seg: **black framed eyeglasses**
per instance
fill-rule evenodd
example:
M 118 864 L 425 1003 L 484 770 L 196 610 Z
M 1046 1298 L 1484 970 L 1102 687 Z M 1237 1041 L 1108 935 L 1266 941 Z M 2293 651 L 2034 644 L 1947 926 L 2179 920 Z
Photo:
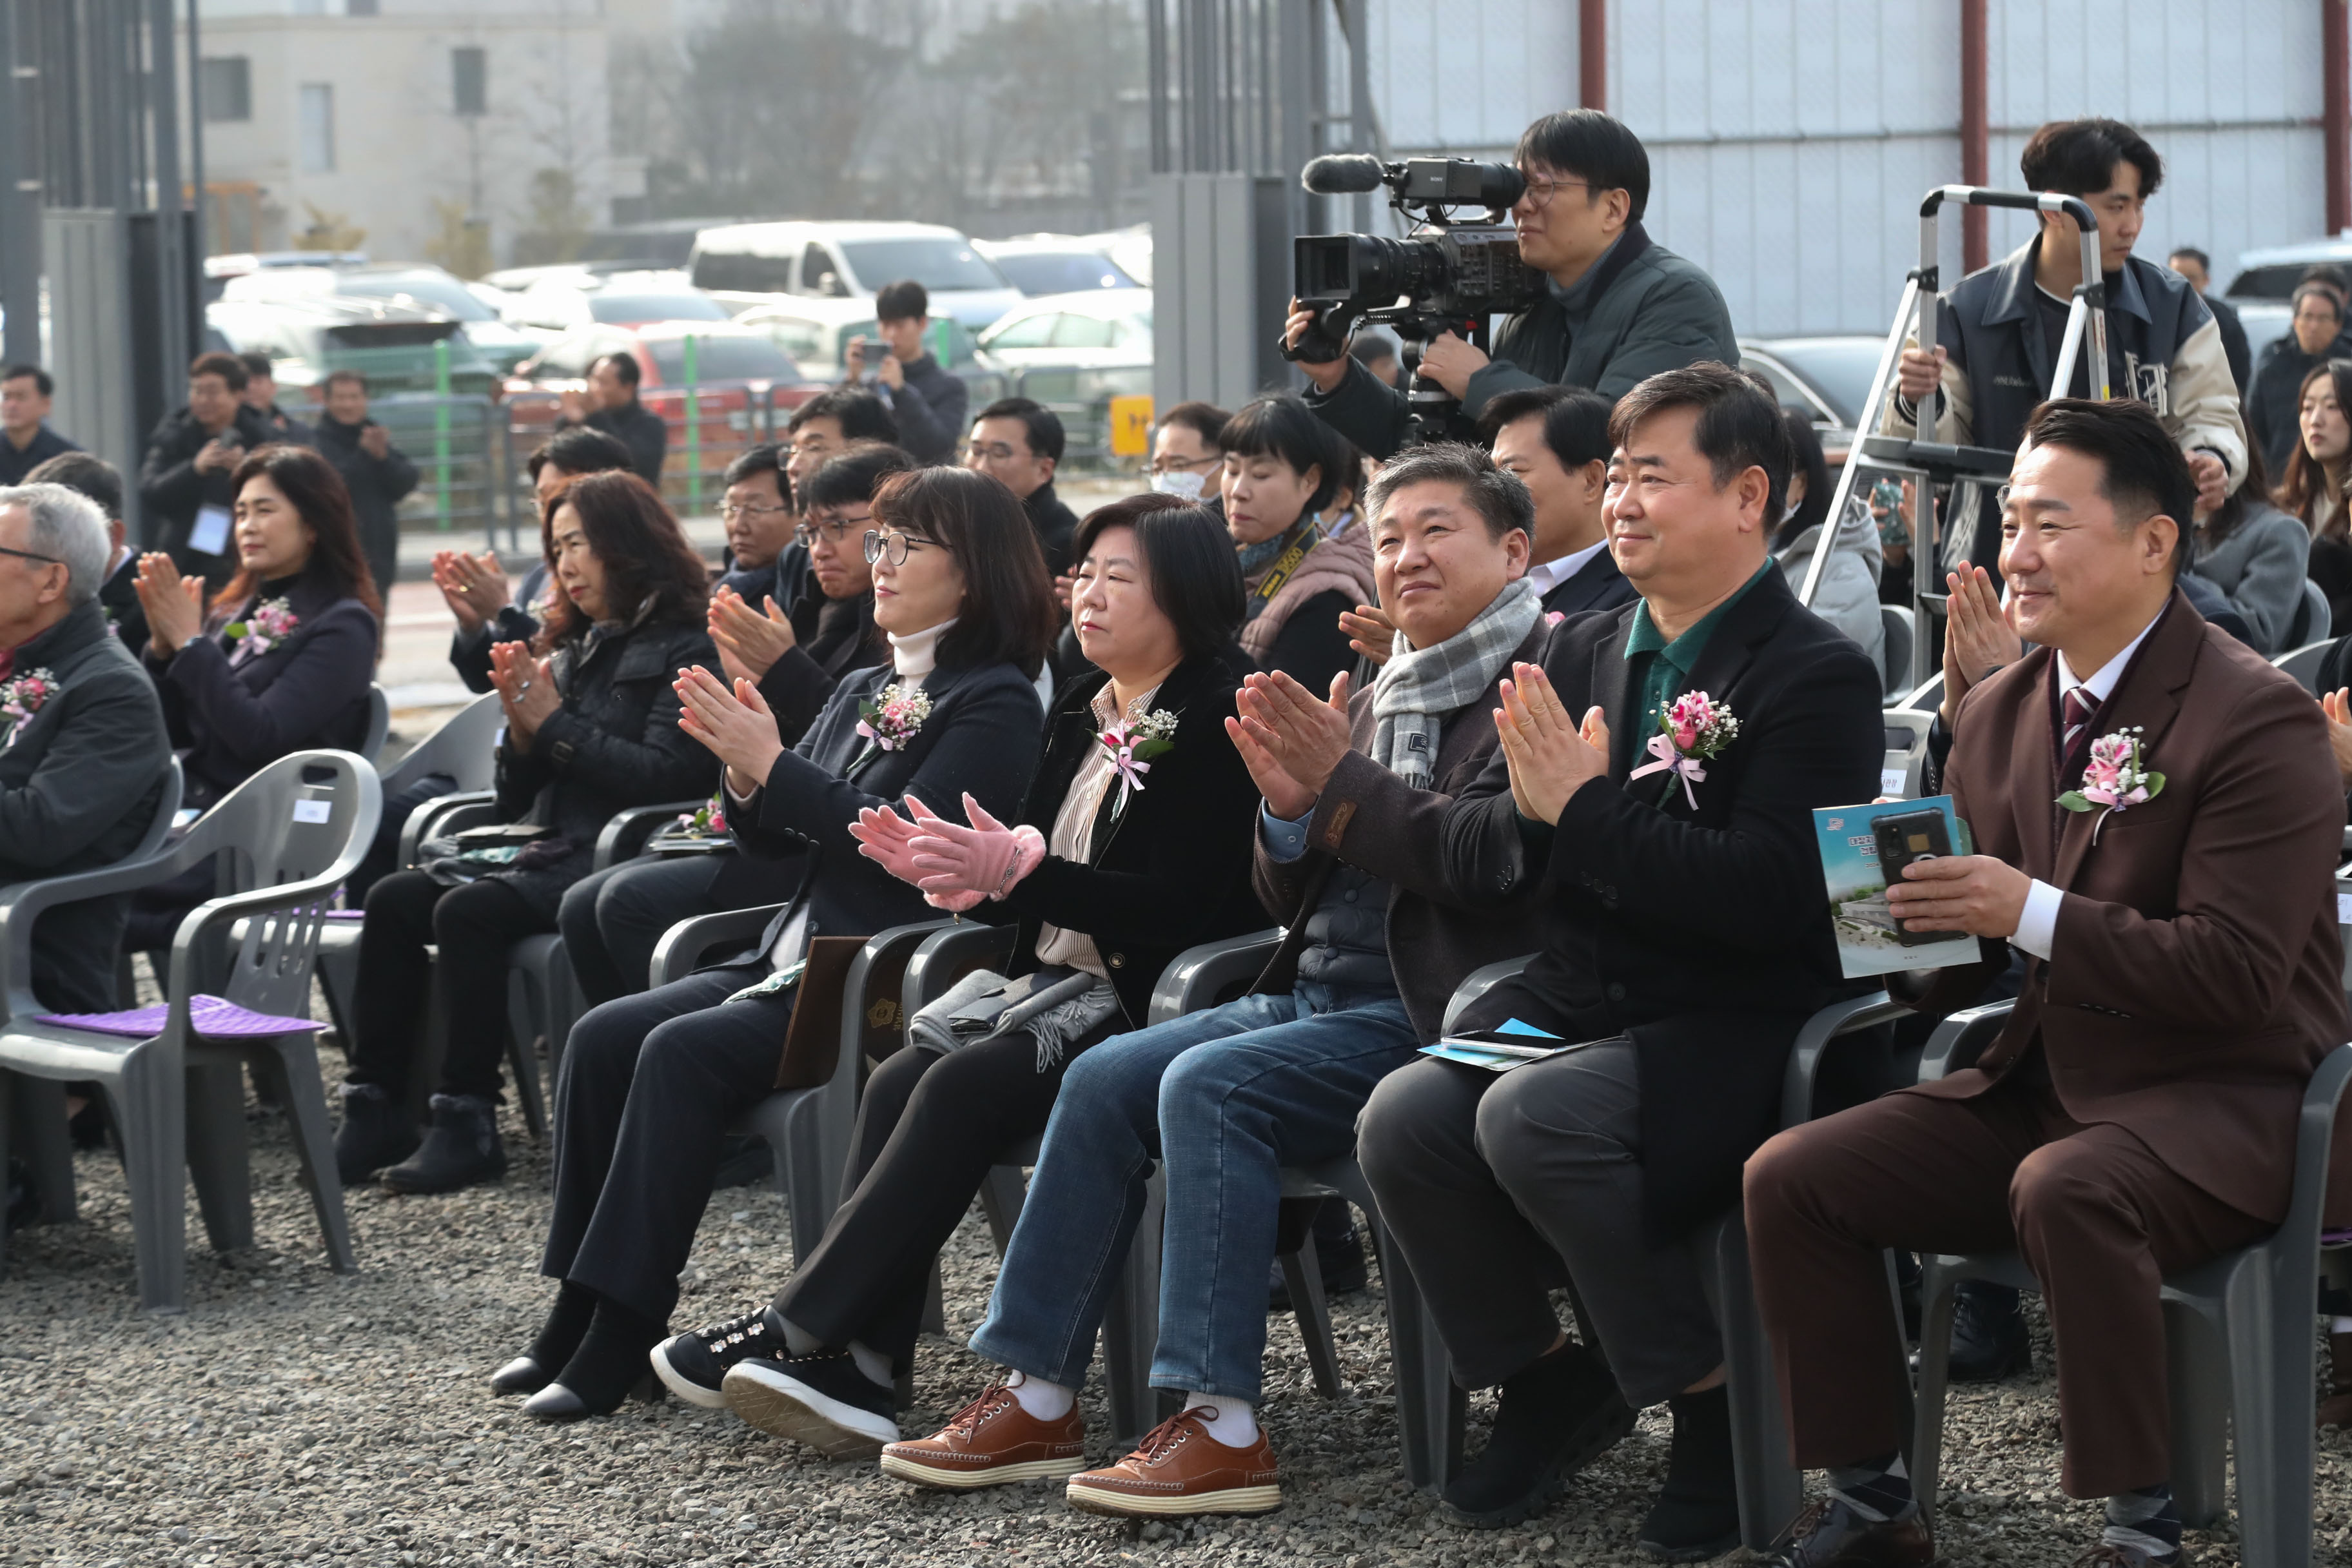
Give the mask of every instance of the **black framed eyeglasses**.
M 803 549 L 812 549 L 821 535 L 837 546 L 844 542 L 853 528 L 864 525 L 870 521 L 870 513 L 857 516 L 818 520 L 813 523 L 804 522 L 795 527 L 793 539 Z
M 751 504 L 722 501 L 719 509 L 719 514 L 723 521 L 731 521 L 739 516 L 748 516 L 757 520 L 785 511 L 786 508 L 780 504 Z
M 886 557 L 894 568 L 903 567 L 911 550 L 920 547 L 923 542 L 899 531 L 868 531 L 864 537 L 864 558 L 869 564 L 877 563 Z
M 0 555 L 11 556 L 46 563 L 59 564 L 64 563 L 61 558 L 51 555 L 7 547 L 0 547 Z

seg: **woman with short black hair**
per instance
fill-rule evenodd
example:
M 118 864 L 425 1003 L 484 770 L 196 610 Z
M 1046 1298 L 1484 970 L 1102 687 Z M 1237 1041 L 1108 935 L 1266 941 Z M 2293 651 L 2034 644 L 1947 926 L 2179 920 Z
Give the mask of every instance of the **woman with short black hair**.
M 863 550 L 873 569 L 876 620 L 890 639 L 890 662 L 845 677 L 798 746 L 786 750 L 757 688 L 698 668 L 679 672 L 680 728 L 725 764 L 725 829 L 747 856 L 803 860 L 798 889 L 751 951 L 663 987 L 595 1006 L 573 1027 L 557 1082 L 555 1201 L 541 1272 L 562 1282 L 547 1322 L 529 1351 L 493 1379 L 499 1392 L 532 1393 L 526 1413 L 555 1421 L 610 1412 L 646 1371 L 646 1353 L 662 1338 L 729 1127 L 772 1089 L 813 939 L 866 936 L 929 915 L 922 895 L 861 855 L 851 829 L 860 816 L 911 795 L 944 812 L 1013 813 L 1031 778 L 1042 715 L 1033 683 L 1052 625 L 1050 580 L 1025 511 L 1002 482 L 968 469 L 926 468 L 892 476 L 876 494 Z
M 554 931 L 563 892 L 591 871 L 597 835 L 616 812 L 707 791 L 716 771 L 707 752 L 680 733 L 672 676 L 682 665 L 715 657 L 703 626 L 705 568 L 660 499 L 632 472 L 583 475 L 550 502 L 542 521 L 542 547 L 555 591 L 531 646 L 509 641 L 492 646 L 492 673 L 507 721 L 497 753 L 496 815 L 504 829 L 428 845 L 419 867 L 385 876 L 368 889 L 352 1013 L 353 1036 L 336 1159 L 347 1184 L 381 1170 L 385 1186 L 407 1193 L 446 1192 L 502 1176 L 506 1161 L 496 1121 L 507 1028 L 508 950 L 524 937 Z M 436 943 L 448 1039 L 422 1145 L 405 1104 L 434 967 L 425 946 Z
M 1338 617 L 1377 601 L 1370 530 L 1360 526 L 1326 531 L 1320 516 L 1340 488 L 1360 476 L 1361 456 L 1294 395 L 1257 398 L 1234 416 L 1222 432 L 1223 520 L 1235 546 L 1246 594 L 1241 646 L 1264 670 L 1281 670 L 1318 694 L 1328 690 L 1335 675 L 1354 667 L 1357 657 Z
M 1183 949 L 1265 923 L 1249 882 L 1257 791 L 1224 731 L 1242 675 L 1224 657 L 1242 613 L 1241 584 L 1229 542 L 1211 513 L 1167 496 L 1138 496 L 1098 509 L 1078 530 L 1072 614 L 1092 669 L 1060 690 L 1034 780 L 1017 817 L 965 829 L 917 812 L 866 812 L 856 830 L 868 857 L 964 917 L 1014 926 L 1013 951 L 1002 972 L 971 978 L 917 1015 L 904 1047 L 875 1071 L 861 1100 L 845 1201 L 772 1304 L 662 1343 L 653 1366 L 679 1395 L 840 1458 L 896 1439 L 891 1380 L 911 1363 L 930 1265 L 1003 1152 L 1043 1131 L 1069 1065 L 1099 1040 L 1143 1025 L 1160 973 Z

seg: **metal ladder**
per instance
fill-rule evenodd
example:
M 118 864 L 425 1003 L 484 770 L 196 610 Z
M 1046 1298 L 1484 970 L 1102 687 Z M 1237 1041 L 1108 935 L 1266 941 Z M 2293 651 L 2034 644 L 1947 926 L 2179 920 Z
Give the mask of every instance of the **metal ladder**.
M 2091 395 L 2101 402 L 2111 398 L 2105 295 L 2096 219 L 2082 198 L 2053 193 L 2009 192 L 1954 184 L 1929 190 L 1920 206 L 1921 258 L 1908 275 L 1866 397 L 1853 445 L 1843 467 L 1802 585 L 1800 601 L 1811 605 L 1862 468 L 1915 479 L 1915 511 L 1921 523 L 1910 552 L 1916 623 L 1908 688 L 1915 690 L 1936 672 L 1941 638 L 1934 633 L 1947 609 L 1941 576 L 1962 563 L 1969 540 L 1960 521 L 1974 517 L 1980 491 L 2004 482 L 2014 462 L 2015 452 L 1934 440 L 1941 388 L 1931 390 L 1919 406 L 1913 437 L 1881 433 L 1899 358 L 1908 336 L 1931 352 L 1937 342 L 1939 213 L 1945 203 L 2062 214 L 2074 219 L 2080 234 L 2082 279 L 2074 289 L 2049 397 L 2067 396 L 2087 336 Z M 1951 523 L 1939 549 L 1933 539 L 1934 491 L 1937 484 L 1950 487 L 1943 516 Z

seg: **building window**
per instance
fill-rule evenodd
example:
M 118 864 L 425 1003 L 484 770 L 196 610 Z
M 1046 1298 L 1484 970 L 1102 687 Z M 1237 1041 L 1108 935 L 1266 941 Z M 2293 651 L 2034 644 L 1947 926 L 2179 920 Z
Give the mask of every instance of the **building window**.
M 201 90 L 205 121 L 208 122 L 248 121 L 251 118 L 250 62 L 245 56 L 205 58 L 201 63 Z
M 482 116 L 487 113 L 487 52 L 481 47 L 457 47 L 451 50 L 454 112 L 460 117 Z
M 333 172 L 336 168 L 332 84 L 308 83 L 300 85 L 299 125 L 300 173 L 310 174 Z

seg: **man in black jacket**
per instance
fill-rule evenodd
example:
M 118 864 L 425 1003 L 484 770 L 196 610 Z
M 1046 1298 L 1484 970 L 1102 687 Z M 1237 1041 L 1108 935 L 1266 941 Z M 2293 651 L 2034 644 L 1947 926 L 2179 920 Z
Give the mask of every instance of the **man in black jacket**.
M 32 469 L 55 456 L 79 449 L 77 446 L 47 426 L 56 383 L 40 365 L 12 364 L 0 371 L 0 486 L 24 483 Z
M 2175 248 L 2168 258 L 2168 266 L 2185 279 L 2212 313 L 2219 328 L 2231 374 L 2242 398 L 2252 387 L 2252 363 L 2250 342 L 2238 312 L 2226 298 L 2211 294 L 2210 259 L 2202 250 L 2188 246 Z
M 242 397 L 246 405 L 261 415 L 276 441 L 293 445 L 316 447 L 312 427 L 287 414 L 278 405 L 277 385 L 274 377 L 274 363 L 268 354 L 249 351 L 237 356 L 248 377 Z
M 2286 466 L 2301 438 L 2300 395 L 2306 375 L 2336 356 L 2344 319 L 2340 297 L 2324 283 L 2309 282 L 2298 286 L 2292 296 L 2293 316 L 2289 331 L 2264 347 L 2243 405 L 2249 436 L 2261 451 L 2266 474 L 2275 481 L 2284 476 Z
M 93 869 L 118 860 L 137 847 L 156 811 L 171 750 L 154 686 L 109 629 L 95 596 L 110 552 L 106 523 L 96 504 L 60 486 L 45 483 L 0 489 L 0 643 L 6 660 L 0 748 L 0 882 L 13 883 Z M 105 1011 L 116 1005 L 114 967 L 129 909 L 127 895 L 62 905 L 43 916 L 34 931 L 31 988 L 41 1004 L 60 1012 Z
M 1617 608 L 1637 596 L 1608 550 L 1603 510 L 1611 443 L 1609 434 L 1611 402 L 1596 394 L 1574 388 L 1553 386 L 1509 390 L 1490 402 L 1485 420 L 1497 465 L 1517 475 L 1529 490 L 1535 505 L 1534 563 L 1529 571 L 1547 613 L 1567 616 Z
M 101 613 L 123 646 L 135 656 L 142 653 L 148 640 L 146 616 L 136 594 L 137 552 L 128 548 L 126 526 L 122 515 L 123 487 L 121 475 L 110 464 L 89 453 L 75 450 L 49 458 L 27 475 L 25 483 L 60 485 L 97 504 L 105 521 L 110 551 L 96 595 Z
M 1424 350 L 1418 372 L 1459 401 L 1464 439 L 1501 392 L 1557 383 L 1589 388 L 1613 401 L 1646 376 L 1701 361 L 1738 363 L 1737 339 L 1721 292 L 1705 269 L 1652 242 L 1642 225 L 1651 184 L 1646 150 L 1627 126 L 1597 110 L 1580 110 L 1544 116 L 1523 132 L 1515 157 L 1528 186 L 1513 209 L 1520 258 L 1550 279 L 1545 295 L 1534 306 L 1506 320 L 1490 357 L 1455 334 L 1444 333 Z M 1383 459 L 1402 447 L 1410 426 L 1407 396 L 1343 354 L 1328 363 L 1299 362 L 1310 383 L 1307 404 L 1369 455 Z M 1316 313 L 1294 302 L 1286 331 L 1294 346 L 1315 323 Z
M 151 436 L 141 470 L 141 494 L 148 512 L 143 545 L 168 552 L 184 576 L 203 576 L 213 588 L 224 584 L 236 569 L 230 541 L 235 500 L 230 477 L 247 452 L 279 439 L 262 415 L 243 403 L 248 374 L 235 354 L 210 353 L 198 356 L 190 368 L 188 405 L 163 418 Z
M 340 472 L 351 495 L 362 547 L 375 584 L 387 602 L 397 577 L 399 534 L 396 503 L 415 489 L 419 477 L 413 462 L 391 445 L 389 429 L 369 417 L 369 389 L 365 377 L 358 370 L 343 369 L 331 373 L 326 384 L 326 412 L 316 428 L 314 444 Z
M 919 281 L 900 280 L 883 285 L 876 293 L 877 329 L 885 348 L 874 379 L 879 395 L 895 416 L 900 445 L 924 465 L 950 462 L 964 426 L 970 391 L 963 381 L 947 371 L 924 344 L 929 325 L 927 292 Z M 868 347 L 861 335 L 848 343 L 845 367 L 848 384 L 856 384 L 862 377 Z
M 1376 1089 L 1359 1125 L 1359 1156 L 1465 1386 L 1501 1386 L 1488 1446 L 1444 1493 L 1462 1522 L 1498 1527 L 1537 1512 L 1561 1482 L 1631 1427 L 1626 1406 L 1671 1405 L 1675 1436 L 1664 1487 L 1640 1535 L 1653 1554 L 1697 1561 L 1738 1543 L 1722 1342 L 1687 1239 L 1738 1200 L 1740 1163 L 1776 1127 L 1784 1060 L 1801 1022 L 1840 985 L 1809 807 L 1871 798 L 1882 749 L 1879 673 L 1850 641 L 1798 605 L 1767 554 L 1792 463 L 1778 405 L 1760 383 L 1724 366 L 1703 364 L 1651 378 L 1622 400 L 1612 419 L 1611 544 L 1643 598 L 1633 606 L 1565 624 L 1545 668 L 1521 664 L 1505 701 L 1501 756 L 1454 803 L 1442 827 L 1448 875 L 1460 896 L 1540 885 L 1550 919 L 1525 975 L 1497 984 L 1461 1022 L 1475 1029 L 1521 1020 L 1580 1048 L 1499 1075 L 1441 1059 L 1408 1066 Z M 1563 1262 L 1601 1342 L 1597 1351 L 1568 1341 L 1549 1300 Z M 1376 871 L 1411 847 L 1378 834 L 1344 833 L 1338 852 Z M 1705 699 L 1728 724 L 1679 734 L 1661 722 Z
M 972 426 L 964 466 L 999 479 L 1021 499 L 1038 536 L 1051 575 L 1066 577 L 1071 570 L 1070 550 L 1078 521 L 1076 514 L 1056 497 L 1052 479 L 1066 449 L 1066 432 L 1058 416 L 1034 401 L 1020 396 L 997 400 L 981 410 Z
M 588 366 L 586 392 L 567 391 L 562 395 L 558 430 L 581 425 L 615 437 L 629 450 L 632 469 L 658 493 L 668 437 L 667 422 L 644 405 L 637 395 L 643 372 L 633 353 L 614 352 L 599 356 Z

